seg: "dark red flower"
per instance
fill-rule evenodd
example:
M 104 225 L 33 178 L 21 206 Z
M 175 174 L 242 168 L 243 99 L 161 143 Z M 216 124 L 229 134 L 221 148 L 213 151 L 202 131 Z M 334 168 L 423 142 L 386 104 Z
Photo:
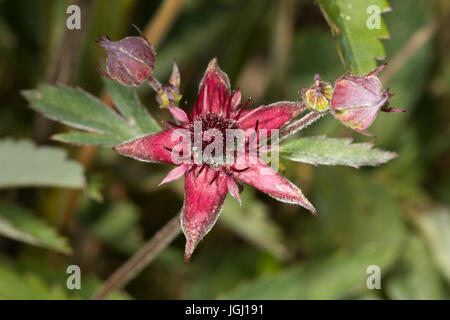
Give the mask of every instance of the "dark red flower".
M 387 107 L 388 99 L 392 96 L 387 89 L 383 90 L 381 80 L 376 76 L 387 65 L 384 64 L 366 75 L 361 76 L 348 74 L 344 75 L 336 81 L 332 96 L 330 110 L 338 120 L 339 120 L 346 126 L 359 132 L 369 136 L 374 136 L 366 130 L 374 121 L 379 111 L 392 112 L 396 113 L 405 111 L 403 110 Z
M 164 162 L 177 165 L 160 184 L 185 176 L 185 198 L 181 218 L 182 229 L 187 239 L 185 254 L 186 261 L 188 261 L 198 243 L 214 225 L 220 213 L 223 203 L 228 192 L 239 200 L 239 189 L 236 182 L 244 182 L 257 188 L 278 200 L 301 205 L 315 214 L 315 209 L 298 188 L 279 174 L 259 157 L 239 154 L 231 161 L 218 162 L 207 157 L 198 162 L 191 163 L 197 153 L 204 153 L 210 145 L 207 137 L 211 129 L 223 134 L 232 129 L 242 129 L 247 150 L 256 133 L 268 130 L 269 137 L 272 129 L 278 129 L 301 113 L 305 108 L 302 103 L 288 102 L 280 102 L 250 110 L 244 110 L 250 99 L 240 108 L 241 94 L 239 90 L 231 92 L 228 77 L 219 67 L 215 58 L 209 64 L 200 85 L 198 95 L 191 114 L 187 115 L 181 108 L 168 107 L 178 124 L 171 122 L 172 127 L 166 130 L 122 143 L 114 148 L 119 153 L 142 161 L 153 162 Z M 177 146 L 189 148 L 188 155 L 183 154 L 184 160 L 190 161 L 175 161 L 174 153 L 179 157 Z M 201 124 L 202 130 L 199 134 L 200 142 L 199 146 L 193 138 L 196 124 Z M 190 139 L 184 139 L 189 133 Z
M 152 46 L 141 32 L 141 37 L 127 37 L 119 41 L 113 41 L 106 37 L 101 37 L 96 42 L 106 50 L 108 55 L 106 62 L 106 67 L 107 71 L 99 70 L 100 73 L 109 78 L 115 81 L 123 84 L 127 86 L 138 86 L 150 76 L 154 68 L 156 53 Z

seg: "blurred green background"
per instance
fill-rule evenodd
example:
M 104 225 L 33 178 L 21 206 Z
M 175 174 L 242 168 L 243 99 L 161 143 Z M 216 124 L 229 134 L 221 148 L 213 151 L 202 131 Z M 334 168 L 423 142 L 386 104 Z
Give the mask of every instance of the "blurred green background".
M 383 40 L 390 68 L 398 68 L 383 79 L 395 95 L 391 100 L 392 106 L 408 110 L 405 114 L 380 114 L 370 130 L 377 136 L 376 147 L 397 152 L 399 157 L 377 168 L 317 167 L 282 160 L 285 176 L 299 186 L 317 208 L 318 217 L 314 217 L 302 208 L 278 202 L 247 186 L 242 196 L 242 207 L 232 198 L 227 199 L 219 222 L 199 245 L 189 264 L 183 261 L 184 237 L 180 236 L 149 266 L 113 298 L 124 299 L 213 299 L 217 298 L 312 299 L 450 299 L 450 125 L 450 33 L 450 20 L 443 17 L 450 7 L 447 0 L 389 0 L 392 11 L 382 15 L 390 33 L 390 40 Z M 29 108 L 19 91 L 36 87 L 37 83 L 60 82 L 81 87 L 97 96 L 102 94 L 102 81 L 96 69 L 104 52 L 93 40 L 105 34 L 116 40 L 128 35 L 136 35 L 132 22 L 144 30 L 153 20 L 163 1 L 101 0 L 78 0 L 82 14 L 82 30 L 68 31 L 65 26 L 66 7 L 74 1 L 40 0 L 0 1 L 0 139 L 33 139 L 38 145 L 51 145 L 66 149 L 71 157 L 86 166 L 87 188 L 80 192 L 65 188 L 33 187 L 0 189 L 0 199 L 21 208 L 0 204 L 0 210 L 7 216 L 21 210 L 21 214 L 38 219 L 45 227 L 26 225 L 49 237 L 44 249 L 0 236 L 0 299 L 88 299 L 104 280 L 133 254 L 167 221 L 179 212 L 183 202 L 183 180 L 157 188 L 170 166 L 143 163 L 119 156 L 111 150 L 70 146 L 50 140 L 52 134 L 68 130 L 64 126 L 43 118 Z M 283 100 L 300 100 L 298 89 L 312 85 L 314 73 L 319 72 L 322 79 L 332 82 L 346 71 L 339 58 L 330 30 L 314 0 L 217 0 L 171 1 L 178 5 L 173 21 L 166 17 L 167 32 L 158 34 L 156 77 L 167 82 L 175 58 L 181 70 L 183 99 L 192 106 L 203 71 L 211 58 L 217 56 L 222 69 L 229 75 L 233 88 L 240 87 L 245 97 L 253 97 L 252 106 Z M 371 140 L 345 128 L 331 117 L 325 117 L 298 136 L 327 134 L 333 137 L 353 136 L 358 143 Z M 167 111 L 158 108 L 152 92 L 144 86 L 138 90 L 141 99 L 155 117 L 161 120 L 170 118 Z M 78 264 L 82 271 L 82 290 L 66 289 L 66 266 Z M 379 265 L 382 273 L 381 290 L 369 290 L 366 285 L 368 265 Z M 69 255 L 66 243 L 55 234 L 62 234 L 73 251 Z

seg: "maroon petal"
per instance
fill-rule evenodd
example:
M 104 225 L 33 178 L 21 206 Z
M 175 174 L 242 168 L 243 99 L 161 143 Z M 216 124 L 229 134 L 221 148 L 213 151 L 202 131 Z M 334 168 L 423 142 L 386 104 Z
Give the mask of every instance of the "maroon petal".
M 200 85 L 196 103 L 193 111 L 193 115 L 202 114 L 209 112 L 220 114 L 223 112 L 227 105 L 230 94 L 230 85 L 228 77 L 219 67 L 215 57 L 209 64 L 206 70 Z
M 171 155 L 171 151 L 174 146 L 180 143 L 180 140 L 171 141 L 172 135 L 176 129 L 173 128 L 156 133 L 151 134 L 135 139 L 127 141 L 113 148 L 116 151 L 123 155 L 134 158 L 141 161 L 152 162 L 160 162 L 173 163 Z
M 237 200 L 241 206 L 242 204 L 239 194 L 239 187 L 231 176 L 227 176 L 226 178 L 227 186 L 228 190 L 233 197 Z
M 178 179 L 182 177 L 191 166 L 192 165 L 186 164 L 181 164 L 170 171 L 167 175 L 161 182 L 158 186 L 160 186 L 164 184 Z
M 183 123 L 188 123 L 189 121 L 188 115 L 186 114 L 184 110 L 180 109 L 182 108 L 168 106 L 168 108 L 173 117 L 177 120 Z
M 185 196 L 184 205 L 181 218 L 181 223 L 182 229 L 187 239 L 185 251 L 185 259 L 188 261 L 198 243 L 210 230 L 216 222 L 221 210 L 223 202 L 228 192 L 226 178 L 226 174 L 220 173 L 216 177 L 217 171 L 206 168 L 196 177 L 199 171 L 195 170 L 187 174 L 185 182 Z
M 238 123 L 239 128 L 244 130 L 267 129 L 267 137 L 270 137 L 272 129 L 278 129 L 282 126 L 290 121 L 302 112 L 305 108 L 302 102 L 278 102 L 266 106 L 262 106 L 255 109 L 244 112 L 239 118 Z
M 280 175 L 269 166 L 262 159 L 258 158 L 257 164 L 250 164 L 249 168 L 245 170 L 233 172 L 233 175 L 236 179 L 251 185 L 274 198 L 280 201 L 290 203 L 297 204 L 307 209 L 316 216 L 316 210 L 306 197 L 303 194 L 299 188 L 289 181 Z
M 227 108 L 227 115 L 234 115 L 237 110 L 242 98 L 242 94 L 240 90 L 240 89 L 237 90 L 232 92 L 231 96 L 230 96 Z

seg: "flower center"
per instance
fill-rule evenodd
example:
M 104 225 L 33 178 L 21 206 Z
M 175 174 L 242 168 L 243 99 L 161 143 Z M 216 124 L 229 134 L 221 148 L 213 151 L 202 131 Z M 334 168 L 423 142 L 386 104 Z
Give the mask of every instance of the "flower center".
M 202 162 L 208 165 L 216 167 L 220 166 L 226 163 L 226 155 L 227 133 L 227 129 L 238 129 L 235 121 L 222 115 L 209 112 L 203 115 L 197 115 L 189 126 L 189 130 L 191 134 L 191 142 L 193 154 L 199 158 L 200 153 L 201 155 Z

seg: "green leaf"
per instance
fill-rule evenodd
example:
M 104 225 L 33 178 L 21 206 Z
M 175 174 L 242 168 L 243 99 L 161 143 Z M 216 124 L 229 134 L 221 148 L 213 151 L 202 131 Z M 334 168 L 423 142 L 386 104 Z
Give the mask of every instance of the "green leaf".
M 250 283 L 242 285 L 224 296 L 227 299 L 333 299 L 346 298 L 370 292 L 366 287 L 366 281 L 369 275 L 366 272 L 368 265 L 377 265 L 383 270 L 388 269 L 394 261 L 398 247 L 391 247 L 385 248 L 365 247 L 360 250 L 352 254 L 345 254 L 341 253 L 329 256 L 325 259 L 311 263 L 305 266 L 297 265 L 281 271 L 273 275 L 268 276 L 264 276 Z
M 378 15 L 379 27 L 369 28 L 375 20 L 376 10 L 381 14 L 390 10 L 389 3 L 385 0 L 318 0 L 326 19 L 330 26 L 333 36 L 338 40 L 338 49 L 345 63 L 353 72 L 358 74 L 367 73 L 376 68 L 376 63 L 375 59 L 384 59 L 386 56 L 384 47 L 380 40 L 389 38 L 389 33 L 383 19 Z M 372 7 L 375 11 L 369 11 Z
M 386 162 L 396 157 L 396 153 L 381 150 L 372 148 L 373 143 L 352 143 L 353 139 L 349 138 L 328 138 L 324 135 L 322 136 L 301 138 L 288 142 L 281 146 L 280 150 L 280 154 L 284 157 L 293 161 L 302 162 L 317 165 L 340 165 L 351 166 L 357 168 L 361 166 L 376 166 Z
M 160 131 L 161 129 L 156 121 L 145 108 L 140 101 L 134 89 L 135 88 L 130 88 L 115 82 L 106 78 L 103 78 L 108 92 L 117 108 L 132 126 L 137 125 L 141 134 L 147 134 Z
M 24 91 L 23 94 L 29 101 L 33 109 L 53 119 L 79 129 L 101 133 L 113 133 L 119 135 L 125 139 L 132 138 L 132 131 L 118 114 L 108 107 L 95 97 L 86 92 L 81 89 L 75 89 L 61 85 L 56 86 L 48 85 L 40 85 L 37 89 Z
M 65 150 L 54 147 L 48 147 L 36 146 L 31 142 L 26 140 L 16 141 L 8 139 L 4 140 L 0 140 L 0 188 L 39 186 L 64 187 L 71 188 L 82 188 L 85 183 L 83 173 L 83 168 L 75 161 L 66 159 L 66 154 Z
M 110 147 L 132 138 L 159 131 L 160 127 L 155 120 L 142 105 L 134 91 L 126 87 L 109 80 L 105 80 L 106 85 L 119 113 L 105 105 L 100 100 L 79 88 L 75 89 L 65 86 L 40 85 L 37 89 L 23 91 L 23 95 L 30 103 L 32 108 L 50 118 L 63 123 L 69 126 L 90 132 L 82 132 L 78 131 L 57 134 L 52 137 L 56 140 L 79 145 L 100 145 L 106 147 Z
M 257 200 L 251 191 L 247 189 L 240 195 L 242 202 L 246 205 L 240 206 L 238 200 L 231 198 L 224 202 L 223 211 L 219 222 L 224 224 L 233 231 L 240 236 L 258 247 L 268 251 L 274 256 L 280 260 L 286 260 L 290 254 L 287 249 L 285 244 L 282 230 L 270 217 L 268 213 L 268 208 L 262 202 Z
M 40 219 L 34 216 L 24 209 L 8 203 L 0 201 L 0 234 L 9 238 L 32 245 L 45 248 L 53 249 L 60 252 L 68 254 L 72 252 L 68 245 L 66 240 L 57 234 L 53 228 Z

